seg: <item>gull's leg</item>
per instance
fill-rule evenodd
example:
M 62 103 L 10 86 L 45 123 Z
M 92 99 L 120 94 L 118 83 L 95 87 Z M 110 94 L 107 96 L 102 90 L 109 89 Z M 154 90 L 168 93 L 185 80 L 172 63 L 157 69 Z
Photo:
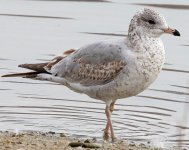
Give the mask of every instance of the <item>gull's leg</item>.
M 107 123 L 105 129 L 104 128 L 104 133 L 103 137 L 105 141 L 106 139 L 106 142 L 109 138 L 109 135 L 110 123 L 108 119 L 107 119 Z M 108 111 L 109 107 L 107 106 L 106 105 L 105 113 L 107 118 L 108 118 Z
M 109 138 L 109 129 L 111 133 L 112 142 L 114 142 L 115 138 L 115 137 L 112 124 L 111 119 L 111 115 L 114 109 L 114 106 L 115 102 L 112 102 L 109 106 L 107 103 L 105 111 L 107 117 L 107 121 L 106 128 L 104 130 L 104 137 L 103 135 L 104 139 L 104 140 L 108 140 Z
M 114 109 L 114 107 L 115 101 L 110 104 L 110 108 L 111 114 L 113 113 Z
M 109 113 L 109 115 L 110 113 L 109 118 L 107 117 L 109 121 L 110 123 L 110 129 L 112 142 L 115 142 L 116 137 L 115 136 L 112 123 L 111 118 L 111 116 L 114 110 L 114 107 L 115 101 L 110 104 Z

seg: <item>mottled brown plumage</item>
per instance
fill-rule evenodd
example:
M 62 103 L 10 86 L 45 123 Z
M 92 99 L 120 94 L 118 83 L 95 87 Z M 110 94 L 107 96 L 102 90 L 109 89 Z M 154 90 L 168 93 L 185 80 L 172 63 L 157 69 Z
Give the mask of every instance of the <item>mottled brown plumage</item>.
M 74 60 L 80 64 L 80 68 L 79 68 L 78 72 L 73 74 L 72 77 L 73 78 L 76 80 L 81 80 L 83 79 L 88 80 L 89 83 L 95 80 L 96 82 L 94 83 L 98 84 L 98 80 L 101 84 L 101 82 L 105 82 L 103 83 L 110 81 L 116 77 L 126 64 L 126 62 L 122 61 L 114 61 L 98 65 L 86 64 L 81 62 L 80 59 L 76 59 L 78 60 Z M 87 85 L 86 83 L 85 85 Z

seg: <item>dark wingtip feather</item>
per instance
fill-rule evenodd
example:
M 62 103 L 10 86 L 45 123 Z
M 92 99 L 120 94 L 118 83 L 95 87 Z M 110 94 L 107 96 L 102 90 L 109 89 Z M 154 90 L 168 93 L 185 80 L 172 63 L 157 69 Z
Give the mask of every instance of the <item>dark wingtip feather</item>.
M 48 62 L 44 63 L 40 63 L 34 64 L 21 64 L 17 66 L 19 67 L 28 69 L 33 70 L 40 73 L 46 73 L 46 70 L 44 68 L 47 64 L 48 66 Z
M 33 79 L 35 75 L 35 77 L 36 77 L 38 73 L 39 72 L 27 72 L 25 73 L 15 73 L 3 75 L 0 77 L 23 77 L 30 78 L 30 75 Z

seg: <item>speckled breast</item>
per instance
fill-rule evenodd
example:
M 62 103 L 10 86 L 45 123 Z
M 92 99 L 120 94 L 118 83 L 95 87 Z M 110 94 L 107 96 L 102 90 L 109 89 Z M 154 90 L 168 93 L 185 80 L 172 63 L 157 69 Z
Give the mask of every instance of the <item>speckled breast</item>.
M 123 98 L 136 95 L 145 90 L 157 77 L 161 70 L 164 63 L 165 57 L 164 47 L 163 44 L 160 39 L 157 39 L 157 44 L 154 44 L 154 46 L 147 44 L 149 45 L 144 45 L 144 47 L 143 52 L 136 52 L 135 55 L 135 59 L 131 62 L 127 64 L 131 66 L 126 66 L 123 71 L 122 75 L 119 76 L 120 79 L 116 80 L 118 82 L 115 82 L 115 87 L 117 86 L 117 93 L 118 98 Z
M 164 63 L 165 58 L 165 54 L 163 45 L 161 41 L 158 41 L 158 46 L 153 47 L 151 46 L 147 47 L 145 44 L 143 52 L 135 52 L 134 57 L 133 59 L 127 62 L 127 64 L 122 71 L 115 79 L 115 80 L 108 84 L 104 86 L 100 87 L 97 93 L 96 98 L 101 99 L 120 99 L 136 95 L 145 90 L 157 77 L 161 70 Z

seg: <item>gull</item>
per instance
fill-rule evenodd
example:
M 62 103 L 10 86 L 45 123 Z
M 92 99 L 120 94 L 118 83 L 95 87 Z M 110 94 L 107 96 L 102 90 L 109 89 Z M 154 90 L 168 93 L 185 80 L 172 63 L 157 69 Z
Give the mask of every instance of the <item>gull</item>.
M 161 70 L 165 60 L 165 55 L 164 46 L 160 38 L 161 35 L 165 33 L 171 34 L 175 36 L 180 36 L 180 33 L 175 29 L 173 29 L 168 26 L 164 17 L 154 10 L 147 8 L 145 8 L 135 14 L 130 23 L 127 37 L 120 40 L 110 41 L 101 41 L 86 45 L 78 49 L 71 49 L 64 52 L 64 54 L 55 58 L 50 62 L 34 64 L 22 64 L 18 66 L 32 70 L 32 72 L 20 73 L 4 75 L 3 77 L 15 77 L 19 76 L 23 77 L 49 81 L 59 83 L 67 87 L 76 92 L 85 94 L 94 99 L 104 101 L 106 105 L 105 112 L 107 119 L 106 127 L 105 127 L 103 135 L 104 140 L 108 140 L 110 136 L 113 143 L 116 138 L 114 133 L 111 116 L 114 109 L 114 104 L 118 99 L 122 99 L 136 95 L 145 90 L 157 77 Z

